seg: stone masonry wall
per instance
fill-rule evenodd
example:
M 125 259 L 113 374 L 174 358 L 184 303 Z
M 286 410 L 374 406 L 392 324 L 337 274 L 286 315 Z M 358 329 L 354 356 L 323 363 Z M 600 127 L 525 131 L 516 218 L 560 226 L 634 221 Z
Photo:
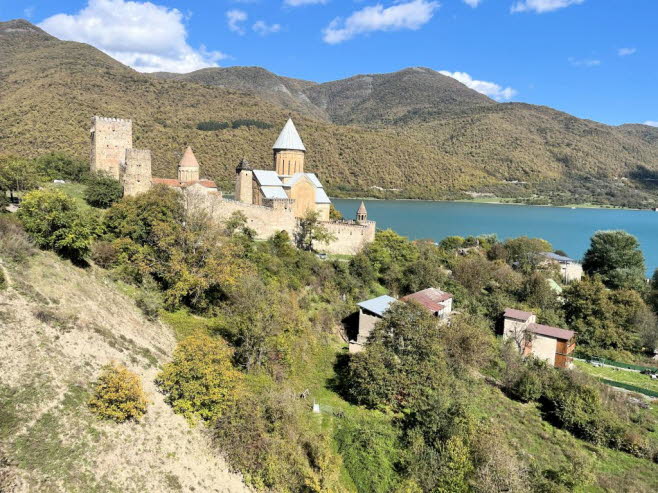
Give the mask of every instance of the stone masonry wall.
M 293 240 L 297 228 L 298 220 L 291 210 L 273 209 L 269 207 L 242 203 L 237 201 L 225 199 L 217 195 L 209 195 L 193 194 L 187 190 L 187 202 L 190 207 L 200 207 L 210 214 L 217 222 L 224 223 L 235 211 L 241 211 L 247 218 L 247 225 L 256 231 L 257 239 L 264 240 L 282 230 L 287 232 Z M 365 245 L 374 240 L 376 226 L 375 222 L 367 221 L 361 224 L 351 221 L 344 221 L 340 222 L 326 222 L 322 223 L 337 239 L 329 244 L 319 244 L 313 246 L 319 251 L 332 254 L 343 254 L 352 255 L 358 253 Z
M 125 150 L 126 157 L 122 179 L 124 190 L 124 196 L 133 196 L 148 191 L 152 185 L 151 156 L 150 150 L 130 149 Z
M 90 168 L 92 172 L 104 172 L 116 179 L 120 179 L 121 167 L 125 161 L 126 149 L 132 149 L 132 121 L 113 118 L 108 118 L 95 116 L 92 118 L 91 137 L 91 157 Z

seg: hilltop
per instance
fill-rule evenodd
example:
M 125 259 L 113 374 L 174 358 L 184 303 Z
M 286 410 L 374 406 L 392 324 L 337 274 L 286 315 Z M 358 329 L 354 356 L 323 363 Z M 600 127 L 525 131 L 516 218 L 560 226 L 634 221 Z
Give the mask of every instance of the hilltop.
M 658 146 L 653 129 L 641 125 L 613 127 L 575 117 L 549 108 L 525 104 L 496 102 L 439 73 L 425 68 L 412 68 L 389 74 L 370 74 L 322 84 L 279 76 L 258 67 L 206 69 L 189 74 L 142 75 L 87 44 L 60 41 L 27 22 L 19 20 L 0 23 L 0 135 L 4 152 L 33 157 L 57 149 L 87 159 L 89 118 L 96 114 L 134 120 L 136 147 L 152 149 L 154 175 L 173 176 L 184 145 L 192 145 L 206 174 L 230 190 L 236 163 L 244 156 L 257 166 L 270 166 L 272 142 L 291 111 L 308 149 L 307 168 L 319 174 L 333 195 L 376 195 L 375 187 L 402 190 L 393 197 L 438 198 L 463 197 L 463 192 L 486 191 L 509 196 L 550 195 L 552 200 L 613 202 L 622 205 L 650 206 L 656 203 L 650 180 L 658 169 Z M 270 128 L 245 127 L 207 132 L 195 128 L 202 121 L 232 122 L 239 119 L 258 120 Z

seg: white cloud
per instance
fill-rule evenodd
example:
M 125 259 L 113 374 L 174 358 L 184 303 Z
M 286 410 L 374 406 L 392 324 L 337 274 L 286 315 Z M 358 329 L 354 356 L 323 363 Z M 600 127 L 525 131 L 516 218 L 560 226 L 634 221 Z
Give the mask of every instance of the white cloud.
M 582 67 L 589 68 L 598 66 L 602 64 L 601 60 L 588 58 L 589 59 L 578 59 L 571 56 L 568 60 L 571 65 L 575 67 Z
M 245 34 L 245 31 L 241 24 L 246 21 L 248 17 L 247 13 L 241 10 L 233 9 L 226 12 L 226 14 L 229 30 L 237 33 L 241 35 Z
M 463 0 L 466 4 L 473 8 L 477 7 L 481 2 L 483 0 Z
M 637 49 L 635 48 L 621 48 L 617 50 L 618 55 L 621 57 L 632 55 L 636 53 Z
M 256 32 L 262 36 L 279 32 L 281 29 L 281 24 L 268 24 L 261 19 L 253 24 L 252 29 Z
M 358 35 L 375 31 L 392 31 L 404 29 L 417 30 L 430 20 L 439 6 L 439 2 L 427 0 L 411 0 L 385 8 L 380 4 L 369 6 L 354 12 L 344 21 L 340 18 L 335 18 L 323 31 L 323 38 L 326 43 L 335 44 L 349 40 Z
M 120 0 L 89 0 L 88 5 L 74 15 L 58 14 L 44 20 L 39 26 L 47 32 L 61 39 L 89 43 L 116 59 L 142 72 L 164 71 L 177 72 L 188 72 L 210 66 L 217 66 L 216 62 L 226 56 L 216 51 L 207 51 L 203 46 L 196 50 L 187 43 L 187 33 L 182 13 L 176 9 L 171 9 L 151 3 Z
M 508 101 L 514 97 L 518 92 L 509 86 L 504 88 L 498 84 L 491 82 L 478 80 L 474 80 L 468 73 L 462 72 L 451 72 L 443 70 L 438 72 L 442 74 L 453 78 L 470 88 L 478 92 L 498 101 Z
M 512 13 L 533 11 L 540 14 L 553 11 L 573 5 L 578 5 L 584 3 L 585 0 L 521 0 L 513 4 L 511 8 Z
M 643 124 L 654 127 L 658 127 L 658 121 L 647 121 Z
M 24 8 L 23 13 L 25 17 L 29 19 L 30 18 L 32 17 L 35 11 L 35 7 L 34 6 L 31 6 Z
M 292 7 L 296 7 L 300 6 L 318 4 L 325 4 L 329 1 L 327 0 L 284 0 L 284 4 Z

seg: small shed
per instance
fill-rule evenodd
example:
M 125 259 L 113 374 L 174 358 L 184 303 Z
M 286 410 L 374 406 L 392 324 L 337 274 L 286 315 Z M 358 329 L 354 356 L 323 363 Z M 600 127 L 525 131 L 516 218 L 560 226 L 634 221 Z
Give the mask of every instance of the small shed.
M 376 322 L 382 318 L 391 304 L 398 300 L 388 295 L 383 295 L 378 297 L 360 302 L 356 305 L 359 307 L 358 330 L 358 334 L 356 340 L 349 343 L 350 352 L 357 352 L 361 351 L 370 334 Z

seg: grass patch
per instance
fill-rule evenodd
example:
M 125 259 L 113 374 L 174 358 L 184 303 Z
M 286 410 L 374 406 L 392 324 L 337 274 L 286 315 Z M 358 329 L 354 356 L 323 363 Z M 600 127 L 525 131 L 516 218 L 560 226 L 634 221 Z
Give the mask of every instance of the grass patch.
M 574 361 L 575 366 L 581 371 L 597 378 L 601 378 L 631 385 L 656 392 L 658 392 L 658 380 L 652 380 L 649 375 L 645 375 L 637 372 L 629 371 L 608 367 L 596 367 L 588 363 L 579 361 Z
M 170 326 L 173 330 L 177 341 L 181 340 L 194 335 L 209 335 L 209 319 L 199 317 L 189 313 L 187 310 L 179 310 L 175 312 L 162 311 L 160 315 L 161 320 Z
M 50 182 L 44 184 L 43 187 L 47 189 L 54 189 L 62 191 L 73 198 L 76 202 L 78 206 L 82 207 L 84 209 L 94 209 L 84 200 L 85 193 L 87 186 L 81 183 L 77 183 L 69 182 L 62 184 L 58 184 Z

